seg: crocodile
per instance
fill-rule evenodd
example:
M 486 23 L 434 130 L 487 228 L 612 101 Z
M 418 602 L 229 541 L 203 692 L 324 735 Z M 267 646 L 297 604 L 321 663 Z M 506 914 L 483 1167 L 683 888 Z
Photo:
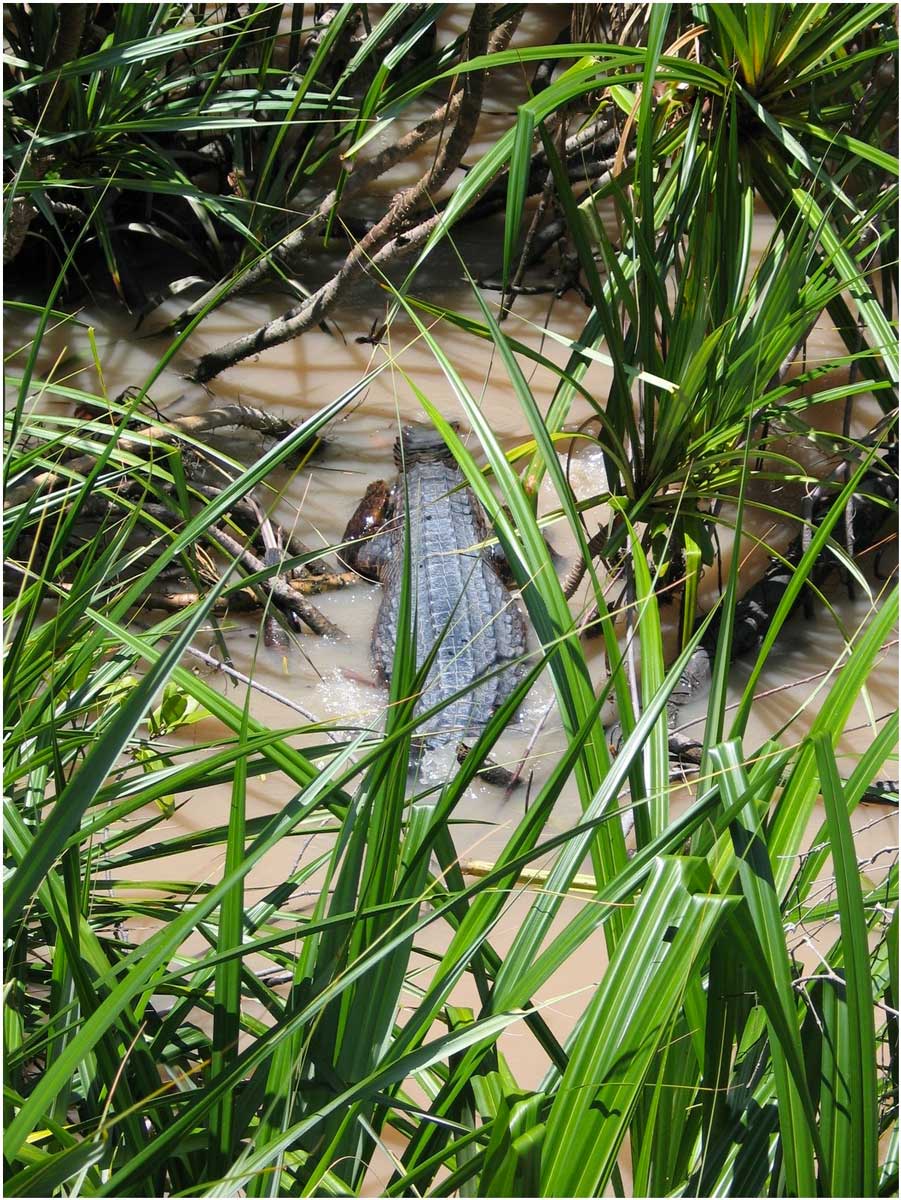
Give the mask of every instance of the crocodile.
M 393 449 L 398 475 L 392 485 L 380 480 L 371 485 L 347 525 L 342 556 L 349 567 L 382 585 L 383 592 L 372 636 L 372 658 L 379 678 L 390 682 L 397 634 L 404 567 L 404 524 L 408 524 L 416 635 L 416 665 L 420 668 L 433 648 L 438 647 L 415 710 L 422 713 L 455 696 L 447 706 L 425 718 L 416 730 L 417 752 L 449 744 L 464 750 L 482 731 L 497 708 L 508 698 L 523 676 L 522 658 L 526 648 L 526 629 L 521 609 L 506 586 L 498 560 L 482 545 L 489 535 L 486 517 L 440 435 L 433 428 L 405 426 Z

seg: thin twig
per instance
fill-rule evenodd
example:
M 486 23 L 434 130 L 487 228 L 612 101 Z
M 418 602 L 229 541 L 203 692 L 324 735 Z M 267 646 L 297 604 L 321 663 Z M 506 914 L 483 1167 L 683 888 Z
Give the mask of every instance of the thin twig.
M 223 674 L 298 713 L 314 725 L 321 725 L 319 718 L 295 702 L 212 656 L 189 645 L 185 651 L 212 669 Z M 328 729 L 323 730 L 332 741 L 338 742 L 340 739 Z
M 540 716 L 524 751 L 512 773 L 506 792 L 505 799 L 508 798 L 513 789 L 518 785 L 526 762 L 530 760 L 536 742 L 550 714 L 556 706 L 556 700 L 551 700 Z

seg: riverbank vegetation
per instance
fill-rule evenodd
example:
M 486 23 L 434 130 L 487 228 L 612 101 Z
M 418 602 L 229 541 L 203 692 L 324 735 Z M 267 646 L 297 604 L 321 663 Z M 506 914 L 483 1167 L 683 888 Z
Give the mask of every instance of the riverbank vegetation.
M 897 32 L 891 4 L 573 6 L 544 45 L 522 38 L 523 5 L 462 5 L 451 28 L 437 6 L 7 5 L 5 215 L 8 310 L 32 323 L 6 357 L 5 1188 L 12 1195 L 890 1195 L 897 1192 L 897 846 L 879 862 L 859 863 L 851 821 L 893 767 L 898 717 L 870 705 L 867 679 L 895 644 L 894 513 L 897 500 Z M 320 433 L 364 393 L 371 374 L 300 423 L 278 428 L 249 468 L 207 441 L 208 429 L 155 411 L 153 387 L 213 309 L 261 287 L 285 296 L 285 314 L 192 361 L 193 376 L 210 384 L 232 364 L 328 321 L 363 279 L 379 286 L 373 343 L 401 324 L 426 345 L 474 436 L 466 443 L 412 377 L 409 383 L 486 508 L 535 633 L 521 684 L 443 787 L 412 781 L 407 769 L 419 686 L 408 584 L 385 720 L 353 729 L 294 713 L 291 728 L 268 728 L 254 717 L 252 686 L 224 694 L 194 670 L 195 639 L 223 610 L 261 608 L 296 641 L 295 616 L 317 629 L 303 587 L 341 564 L 272 533 L 273 480 L 300 475 Z M 463 874 L 452 836 L 465 791 L 540 672 L 549 670 L 568 748 L 520 802 L 504 849 L 480 874 Z M 802 601 L 829 622 L 836 580 L 867 600 L 805 710 L 762 742 L 749 735 L 749 712 L 788 619 Z M 105 295 L 146 322 L 166 303 L 159 363 L 126 393 L 108 395 L 94 333 L 79 307 Z M 492 346 L 522 412 L 522 438 L 507 446 L 441 344 L 451 325 Z M 547 330 L 570 354 L 565 370 L 515 338 L 510 314 L 525 290 L 574 291 L 585 301 L 581 331 Z M 430 256 L 503 213 L 497 263 L 458 262 L 472 301 L 465 312 L 418 285 Z M 701 662 L 709 689 L 690 805 L 672 803 L 670 733 L 681 690 Z M 572 1030 L 561 1041 L 540 997 L 590 938 L 605 947 Z M 789 524 L 789 542 L 767 545 L 769 589 L 746 602 L 741 554 L 720 555 L 754 509 Z M 589 584 L 577 604 L 566 596 L 541 530 L 557 521 L 572 530 Z M 574 498 L 561 455 L 576 435 L 599 446 L 607 479 L 591 502 Z M 516 69 L 523 98 L 476 143 L 477 125 L 501 70 Z M 90 388 L 44 352 L 48 331 L 63 325 L 96 369 Z M 292 799 L 272 818 L 247 817 L 248 784 L 263 776 L 289 782 Z M 179 852 L 210 846 L 222 868 L 206 880 L 170 877 Z M 251 894 L 247 878 L 281 843 L 295 846 L 292 871 Z M 586 662 L 585 625 L 604 637 L 611 679 L 598 693 Z M 862 699 L 869 743 L 851 762 L 836 749 Z M 843 349 L 825 362 L 805 352 L 817 321 L 834 326 Z M 575 784 L 582 817 L 562 832 L 550 820 L 562 788 Z M 527 381 L 535 362 L 560 378 L 551 406 L 541 410 Z M 513 1029 L 542 1063 L 537 1084 L 504 1049 Z M 776 219 L 769 245 L 752 261 L 752 224 L 761 206 Z M 374 183 L 414 161 L 417 179 L 372 201 Z M 514 900 L 526 911 L 503 956 L 494 933 Z M 612 367 L 608 395 L 586 390 L 587 369 L 598 360 Z M 201 807 L 201 829 L 173 836 L 168 815 Z M 145 288 L 146 264 L 164 246 L 176 268 Z M 733 706 L 726 691 L 736 652 L 752 665 Z M 619 710 L 616 753 L 599 717 L 609 694 Z M 720 573 L 715 610 L 698 603 L 703 572 Z M 665 642 L 660 606 L 678 606 L 679 644 Z M 823 401 L 844 407 L 838 428 L 817 424 Z M 548 478 L 556 507 L 537 512 L 538 482 Z M 230 796 L 222 813 L 203 810 L 211 787 Z M 579 431 L 569 422 L 577 396 L 593 416 Z

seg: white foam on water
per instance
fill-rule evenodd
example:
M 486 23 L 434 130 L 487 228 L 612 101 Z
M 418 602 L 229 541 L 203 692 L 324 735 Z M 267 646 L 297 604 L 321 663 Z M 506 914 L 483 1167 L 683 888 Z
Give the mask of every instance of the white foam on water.
M 454 776 L 459 768 L 456 753 L 456 747 L 450 743 L 442 745 L 425 748 L 417 765 L 416 776 L 422 784 L 437 784 L 446 782 Z
M 512 724 L 513 728 L 531 731 L 540 720 L 552 725 L 560 723 L 555 716 L 556 705 L 553 687 L 549 674 L 546 670 L 535 682 L 517 711 Z M 544 717 L 550 705 L 551 711 Z
M 606 491 L 608 487 L 606 469 L 602 450 L 598 445 L 583 441 L 578 444 L 568 462 L 569 481 L 577 497 L 584 499 Z M 567 455 L 561 455 L 563 469 L 567 469 Z
M 348 676 L 342 668 L 337 667 L 326 671 L 315 687 L 318 708 L 324 716 L 333 717 L 348 725 L 369 726 L 385 711 L 386 695 L 384 688 L 367 684 Z

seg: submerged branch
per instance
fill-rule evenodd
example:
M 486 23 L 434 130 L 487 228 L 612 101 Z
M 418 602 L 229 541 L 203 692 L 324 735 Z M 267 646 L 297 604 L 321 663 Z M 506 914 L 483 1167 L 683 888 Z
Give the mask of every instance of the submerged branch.
M 313 579 L 289 580 L 286 585 L 298 598 L 315 595 L 359 585 L 361 579 L 355 572 L 337 572 Z M 202 592 L 192 591 L 154 591 L 140 602 L 150 607 L 174 611 L 184 610 L 199 602 L 203 597 Z M 244 612 L 259 611 L 265 607 L 266 599 L 259 596 L 248 586 L 230 593 L 215 604 L 214 611 L 218 614 L 234 609 Z

